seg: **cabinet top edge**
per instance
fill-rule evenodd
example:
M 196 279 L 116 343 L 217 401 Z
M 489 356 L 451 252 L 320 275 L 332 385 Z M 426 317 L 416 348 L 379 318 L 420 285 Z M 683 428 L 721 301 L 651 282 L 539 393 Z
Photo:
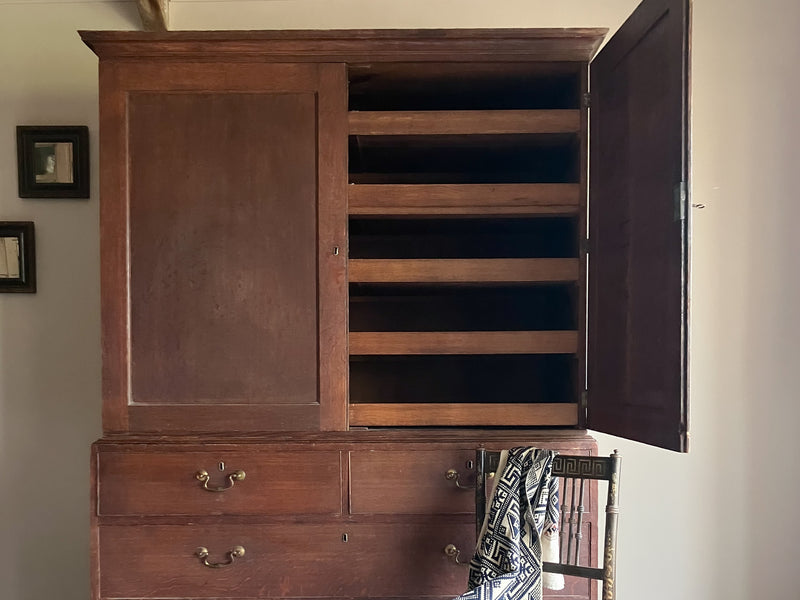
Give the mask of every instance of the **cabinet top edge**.
M 297 445 L 308 447 L 329 445 L 344 446 L 377 443 L 381 445 L 392 444 L 468 443 L 479 446 L 485 443 L 502 442 L 533 444 L 540 442 L 576 442 L 595 443 L 588 430 L 574 429 L 468 430 L 393 430 L 379 429 L 375 430 L 355 430 L 344 432 L 267 432 L 259 434 L 209 434 L 165 435 L 140 433 L 107 434 L 95 442 L 96 446 L 124 446 L 153 445 L 188 446 L 212 444 L 219 445 L 253 445 L 266 444 Z
M 348 62 L 417 61 L 470 61 L 481 60 L 489 62 L 523 60 L 560 61 L 589 61 L 609 30 L 602 28 L 508 28 L 504 29 L 406 29 L 217 31 L 178 31 L 158 33 L 134 31 L 79 31 L 80 38 L 101 58 L 236 58 L 271 60 L 331 60 Z

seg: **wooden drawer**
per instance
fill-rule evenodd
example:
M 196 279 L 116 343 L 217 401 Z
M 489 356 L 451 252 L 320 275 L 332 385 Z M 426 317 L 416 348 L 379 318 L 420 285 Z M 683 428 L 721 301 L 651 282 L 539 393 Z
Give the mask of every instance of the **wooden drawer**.
M 248 525 L 220 524 L 204 526 L 101 526 L 99 532 L 100 562 L 100 595 L 105 598 L 156 598 L 179 597 L 206 598 L 329 597 L 414 597 L 431 596 L 454 597 L 466 590 L 467 567 L 453 563 L 442 551 L 450 542 L 463 550 L 467 561 L 474 547 L 474 533 L 471 526 L 460 524 L 398 524 Z M 200 546 L 208 548 L 210 562 L 227 562 L 227 551 L 241 545 L 246 553 L 224 568 L 210 568 L 203 565 L 195 553 Z
M 377 450 L 350 452 L 350 512 L 354 514 L 474 514 L 475 451 L 471 449 L 446 449 L 433 451 L 389 451 Z M 458 482 L 468 489 L 459 488 L 454 480 L 449 480 L 444 476 L 451 469 L 459 473 Z
M 339 451 L 253 452 L 100 452 L 98 456 L 98 514 L 105 516 L 122 515 L 243 515 L 342 514 L 341 455 Z M 208 487 L 225 487 L 232 484 L 227 475 L 238 470 L 245 471 L 245 477 L 223 492 L 209 492 L 195 476 L 202 469 L 209 473 Z M 224 462 L 224 471 L 219 470 L 220 462 Z

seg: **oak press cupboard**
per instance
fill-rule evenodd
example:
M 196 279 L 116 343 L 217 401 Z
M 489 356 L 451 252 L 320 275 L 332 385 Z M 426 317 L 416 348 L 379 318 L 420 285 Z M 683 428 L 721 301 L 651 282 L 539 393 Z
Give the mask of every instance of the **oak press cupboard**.
M 450 598 L 466 590 L 466 569 L 442 552 L 451 543 L 468 556 L 474 544 L 474 449 L 534 445 L 571 453 L 596 453 L 588 428 L 676 450 L 686 450 L 688 95 L 688 5 L 681 0 L 646 0 L 595 57 L 606 30 L 570 29 L 178 32 L 81 32 L 100 60 L 101 229 L 104 437 L 93 445 L 92 586 L 94 599 L 238 598 Z M 595 497 L 584 531 L 586 557 L 596 553 Z M 578 599 L 596 594 L 579 579 L 557 595 Z

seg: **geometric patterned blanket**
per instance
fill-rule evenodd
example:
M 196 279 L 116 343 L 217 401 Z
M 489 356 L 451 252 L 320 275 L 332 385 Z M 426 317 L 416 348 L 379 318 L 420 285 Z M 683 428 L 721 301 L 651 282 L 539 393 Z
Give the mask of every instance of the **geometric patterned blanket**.
M 494 482 L 494 494 L 488 494 L 486 516 L 474 556 L 471 560 L 468 587 L 470 591 L 460 596 L 457 600 L 542 600 L 542 536 L 556 540 L 559 520 L 558 478 L 552 476 L 552 462 L 556 452 L 531 448 L 514 448 L 503 454 Z

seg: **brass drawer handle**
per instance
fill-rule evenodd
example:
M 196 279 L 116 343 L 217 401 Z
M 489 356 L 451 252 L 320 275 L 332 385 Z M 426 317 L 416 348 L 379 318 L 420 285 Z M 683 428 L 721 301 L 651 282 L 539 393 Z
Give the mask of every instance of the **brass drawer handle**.
M 210 475 L 205 469 L 198 471 L 195 475 L 196 479 L 202 483 L 203 490 L 204 489 L 211 492 L 222 492 L 234 487 L 236 481 L 243 481 L 245 478 L 245 472 L 242 470 L 238 470 L 228 474 L 226 478 L 228 482 L 226 486 L 213 487 L 209 487 Z
M 216 563 L 208 561 L 209 552 L 206 547 L 200 547 L 196 549 L 195 554 L 201 561 L 204 566 L 211 568 L 222 568 L 233 564 L 235 559 L 243 557 L 245 554 L 245 548 L 241 546 L 235 546 L 226 553 L 227 557 L 227 562 L 222 562 Z
M 454 563 L 460 565 L 468 565 L 470 562 L 463 562 L 459 560 L 460 554 L 460 550 L 453 544 L 448 544 L 444 549 L 444 554 L 453 560 Z
M 445 474 L 445 478 L 449 481 L 454 481 L 456 487 L 460 489 L 470 490 L 475 489 L 475 485 L 462 485 L 459 480 L 460 474 L 457 470 L 453 469 L 448 469 Z

